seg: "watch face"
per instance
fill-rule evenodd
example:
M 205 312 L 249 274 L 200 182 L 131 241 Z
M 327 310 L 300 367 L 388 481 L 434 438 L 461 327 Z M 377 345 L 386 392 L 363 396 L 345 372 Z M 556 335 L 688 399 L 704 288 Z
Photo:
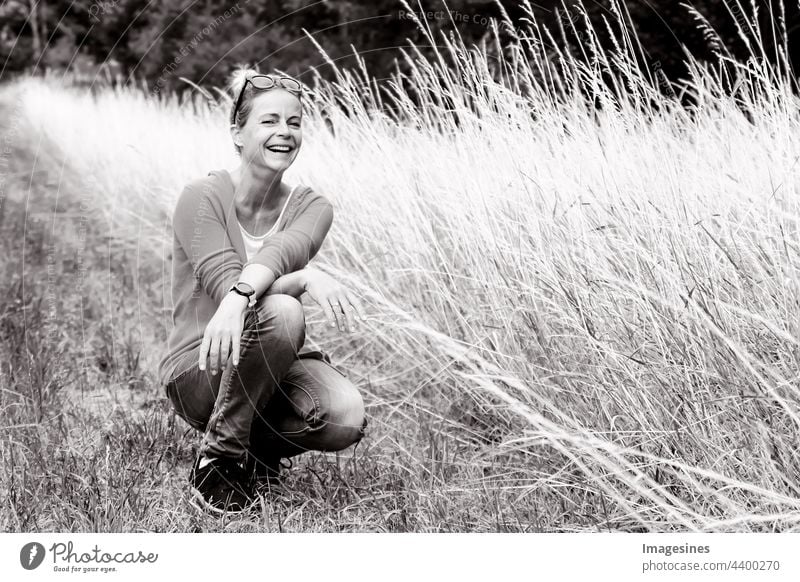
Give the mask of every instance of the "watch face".
M 243 282 L 240 282 L 236 284 L 237 289 L 242 292 L 247 294 L 251 294 L 255 292 L 254 291 L 253 287 L 248 284 Z

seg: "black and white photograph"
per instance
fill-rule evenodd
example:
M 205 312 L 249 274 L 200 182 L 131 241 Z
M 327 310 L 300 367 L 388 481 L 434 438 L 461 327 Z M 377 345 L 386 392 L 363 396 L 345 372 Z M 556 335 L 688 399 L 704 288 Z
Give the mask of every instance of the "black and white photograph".
M 43 561 L 50 572 L 113 567 L 118 555 L 71 538 L 47 545 L 33 534 L 376 534 L 469 534 L 587 534 L 640 534 L 626 559 L 633 575 L 679 575 L 677 561 L 720 558 L 706 543 L 730 534 L 800 534 L 800 3 L 796 0 L 375 0 L 0 0 L 0 531 L 15 535 L 12 559 L 0 567 L 17 578 Z M 763 537 L 739 566 L 695 566 L 694 579 L 789 579 L 790 564 L 761 551 L 783 536 Z M 665 548 L 657 534 L 682 534 Z

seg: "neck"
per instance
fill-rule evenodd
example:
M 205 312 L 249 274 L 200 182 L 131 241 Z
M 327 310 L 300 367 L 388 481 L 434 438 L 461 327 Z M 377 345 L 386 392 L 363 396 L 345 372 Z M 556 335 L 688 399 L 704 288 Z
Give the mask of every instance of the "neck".
M 258 168 L 240 166 L 230 173 L 235 187 L 234 200 L 238 208 L 253 213 L 277 206 L 281 198 L 281 185 L 283 172 L 275 172 L 266 168 Z

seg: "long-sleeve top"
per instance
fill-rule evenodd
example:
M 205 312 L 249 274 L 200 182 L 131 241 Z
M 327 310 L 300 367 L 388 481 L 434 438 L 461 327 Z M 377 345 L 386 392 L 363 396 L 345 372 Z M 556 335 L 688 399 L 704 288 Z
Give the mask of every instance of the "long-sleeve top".
M 173 215 L 172 298 L 173 302 L 172 329 L 168 339 L 166 352 L 158 364 L 158 380 L 163 387 L 173 378 L 181 356 L 201 345 L 205 329 L 224 297 L 238 280 L 243 267 L 251 263 L 265 266 L 274 273 L 275 279 L 305 267 L 319 250 L 332 224 L 334 208 L 328 199 L 307 187 L 296 188 L 273 232 L 254 255 L 248 259 L 234 204 L 234 185 L 228 170 L 213 170 L 205 177 L 193 180 L 186 185 L 178 198 Z

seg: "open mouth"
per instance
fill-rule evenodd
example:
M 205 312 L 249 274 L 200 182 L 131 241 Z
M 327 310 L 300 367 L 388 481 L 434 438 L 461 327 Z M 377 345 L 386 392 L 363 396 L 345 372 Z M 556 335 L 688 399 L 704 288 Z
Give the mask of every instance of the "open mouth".
M 285 145 L 271 145 L 266 147 L 267 150 L 277 153 L 282 153 L 284 154 L 289 153 L 295 149 L 291 146 Z

